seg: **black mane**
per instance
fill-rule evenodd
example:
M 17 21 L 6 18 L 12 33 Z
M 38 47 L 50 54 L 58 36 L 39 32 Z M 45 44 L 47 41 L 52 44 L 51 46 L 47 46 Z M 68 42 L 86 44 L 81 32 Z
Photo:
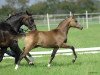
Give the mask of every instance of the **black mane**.
M 7 17 L 6 21 L 12 18 L 16 18 L 14 17 L 18 16 L 16 17 L 26 14 L 25 12 L 18 12 L 20 13 L 16 13 L 12 15 L 8 18 Z
M 0 25 L 0 31 L 8 31 L 13 35 L 17 35 L 18 34 L 11 26 L 11 25 L 5 22 L 1 22 Z

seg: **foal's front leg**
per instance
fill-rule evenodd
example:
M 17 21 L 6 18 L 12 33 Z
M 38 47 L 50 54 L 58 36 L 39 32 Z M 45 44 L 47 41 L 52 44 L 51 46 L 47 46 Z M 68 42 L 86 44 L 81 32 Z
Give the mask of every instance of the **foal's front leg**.
M 18 69 L 20 62 L 25 56 L 26 58 L 26 56 L 32 48 L 32 46 L 29 46 L 29 45 L 25 47 L 21 55 L 20 56 L 18 61 L 15 67 L 16 71 Z
M 54 58 L 56 53 L 59 48 L 54 48 L 52 52 L 50 60 L 48 64 L 48 67 L 50 67 L 51 63 Z
M 73 64 L 76 60 L 77 56 L 75 50 L 76 49 L 72 46 L 66 45 L 64 42 L 61 46 L 61 48 L 67 48 L 72 49 L 74 56 L 73 61 L 72 59 Z

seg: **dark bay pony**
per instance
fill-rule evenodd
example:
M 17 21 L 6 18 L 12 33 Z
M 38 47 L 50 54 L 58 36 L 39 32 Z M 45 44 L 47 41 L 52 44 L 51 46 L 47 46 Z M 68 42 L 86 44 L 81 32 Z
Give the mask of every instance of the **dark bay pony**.
M 67 36 L 68 32 L 71 27 L 77 28 L 81 30 L 83 29 L 83 27 L 79 25 L 79 24 L 75 18 L 76 17 L 72 16 L 64 20 L 59 24 L 57 28 L 50 31 L 40 31 L 36 30 L 34 31 L 30 31 L 30 32 L 26 34 L 25 41 L 25 47 L 22 54 L 21 53 L 20 58 L 18 62 L 15 67 L 15 69 L 17 69 L 19 64 L 23 57 L 25 57 L 28 52 L 33 48 L 39 47 L 48 48 L 53 48 L 53 52 L 52 52 L 50 60 L 48 64 L 48 67 L 50 67 L 50 65 L 55 56 L 56 53 L 59 48 L 68 48 L 72 49 L 74 55 L 74 59 L 71 61 L 74 63 L 77 57 L 77 55 L 76 55 L 74 47 L 67 44 L 66 45 L 67 41 Z
M 27 12 L 23 12 L 17 13 L 11 16 L 7 19 L 6 20 L 6 21 L 0 23 L 0 49 L 1 47 L 0 52 L 0 61 L 2 61 L 4 54 L 7 50 L 8 47 L 10 47 L 10 49 L 14 51 L 15 55 L 14 58 L 15 56 L 15 62 L 16 64 L 22 51 L 21 50 L 18 45 L 18 40 L 13 39 L 14 36 L 13 35 L 21 34 L 20 33 L 20 27 L 23 25 L 27 26 L 30 30 L 36 30 L 36 26 L 34 22 L 34 20 L 31 14 L 26 11 Z M 29 62 L 31 62 L 31 60 L 29 60 L 26 56 L 25 59 Z M 30 54 L 27 55 L 32 56 Z

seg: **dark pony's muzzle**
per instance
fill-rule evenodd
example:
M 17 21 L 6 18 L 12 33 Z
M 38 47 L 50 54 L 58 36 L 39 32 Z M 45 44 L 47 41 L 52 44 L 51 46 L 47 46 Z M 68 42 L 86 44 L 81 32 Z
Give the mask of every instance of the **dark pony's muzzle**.
M 37 29 L 36 25 L 33 25 L 33 29 L 31 30 L 37 30 Z
M 34 26 L 29 27 L 30 30 L 37 30 L 36 25 L 32 25 Z

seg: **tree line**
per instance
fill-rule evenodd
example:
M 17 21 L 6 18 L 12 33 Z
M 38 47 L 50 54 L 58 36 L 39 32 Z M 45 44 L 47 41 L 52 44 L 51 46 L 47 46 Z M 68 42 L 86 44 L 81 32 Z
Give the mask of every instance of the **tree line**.
M 42 0 L 32 4 L 33 5 L 29 5 L 29 0 L 5 0 L 6 2 L 6 4 L 1 7 L 0 10 L 0 15 L 6 15 L 10 13 L 18 11 L 22 11 L 27 10 L 33 13 L 34 14 L 38 15 L 39 14 L 47 14 L 45 13 L 54 14 L 60 14 L 69 13 L 71 11 L 75 13 L 82 13 L 86 11 L 87 10 L 89 12 L 96 12 L 100 11 L 99 7 L 98 9 L 99 2 L 100 4 L 100 1 L 97 1 L 97 2 L 94 0 L 44 0 L 44 1 Z M 98 5 L 97 4 L 98 2 Z

